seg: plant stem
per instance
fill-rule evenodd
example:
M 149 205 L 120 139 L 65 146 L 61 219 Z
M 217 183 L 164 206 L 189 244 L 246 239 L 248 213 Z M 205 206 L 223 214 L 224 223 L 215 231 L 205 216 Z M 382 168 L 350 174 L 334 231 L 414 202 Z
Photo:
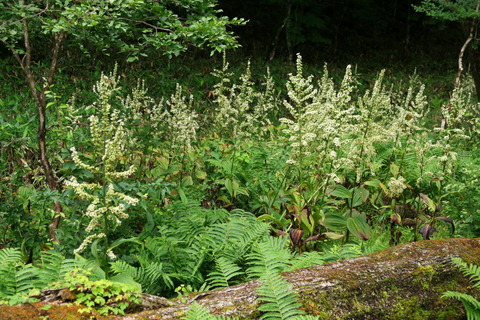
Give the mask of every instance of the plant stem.
M 103 150 L 102 155 L 103 153 L 101 164 L 102 186 L 102 204 L 104 208 L 107 208 L 106 195 L 107 192 L 106 187 L 106 182 L 107 184 L 106 177 L 106 165 L 105 161 L 106 149 L 106 140 L 105 142 L 106 137 L 104 137 L 103 142 Z M 105 248 L 104 251 L 104 256 L 105 262 L 108 261 L 107 251 L 108 249 L 109 244 L 108 237 L 108 209 L 104 214 L 104 234 L 105 232 L 104 243 Z

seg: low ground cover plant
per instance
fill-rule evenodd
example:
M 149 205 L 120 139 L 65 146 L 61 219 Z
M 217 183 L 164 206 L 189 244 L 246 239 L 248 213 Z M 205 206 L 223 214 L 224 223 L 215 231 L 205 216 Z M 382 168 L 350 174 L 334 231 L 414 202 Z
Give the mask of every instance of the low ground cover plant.
M 291 295 L 276 311 L 270 308 L 277 290 L 289 292 L 279 272 L 368 253 L 390 245 L 438 237 L 478 235 L 476 219 L 480 169 L 478 143 L 478 109 L 470 97 L 467 80 L 453 93 L 451 101 L 440 109 L 439 117 L 444 121 L 432 121 L 431 103 L 417 77 L 412 77 L 407 87 L 389 85 L 383 70 L 368 87 L 361 85 L 352 67 L 347 65 L 340 80 L 333 80 L 326 65 L 319 76 L 306 75 L 300 54 L 292 72 L 285 81 L 283 91 L 278 91 L 268 69 L 263 77 L 253 77 L 249 62 L 237 77 L 224 57 L 223 65 L 212 73 L 217 82 L 202 101 L 178 84 L 172 96 L 156 100 L 141 80 L 131 91 L 123 87 L 119 69 L 103 74 L 94 87 L 91 102 L 84 104 L 73 99 L 67 104 L 60 104 L 55 94 L 51 94 L 55 125 L 62 128 L 62 135 L 55 131 L 51 142 L 55 154 L 51 156 L 61 190 L 50 191 L 31 158 L 32 146 L 21 139 L 2 144 L 2 168 L 8 187 L 3 187 L 0 210 L 3 245 L 10 248 L 0 250 L 0 279 L 0 300 L 6 303 L 16 303 L 31 296 L 31 291 L 44 289 L 63 279 L 66 271 L 52 274 L 53 266 L 95 270 L 84 283 L 101 279 L 131 285 L 139 291 L 171 297 L 190 292 L 220 288 L 259 277 L 265 286 L 260 289 L 265 312 L 276 312 L 301 316 Z M 53 200 L 62 204 L 61 222 L 54 241 L 49 238 L 48 224 L 58 213 L 50 209 Z M 21 130 L 29 136 L 29 126 L 0 121 L 3 134 L 13 137 Z M 23 276 L 36 281 L 25 287 L 20 284 Z

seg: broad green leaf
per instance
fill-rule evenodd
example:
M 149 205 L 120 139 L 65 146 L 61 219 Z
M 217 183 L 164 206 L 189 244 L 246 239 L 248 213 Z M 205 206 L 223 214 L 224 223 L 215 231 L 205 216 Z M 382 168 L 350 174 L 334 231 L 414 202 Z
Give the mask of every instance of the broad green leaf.
M 334 231 L 342 231 L 346 230 L 347 226 L 347 220 L 343 215 L 337 214 L 327 214 L 321 223 L 324 226 L 329 230 Z
M 366 221 L 366 220 L 363 216 L 359 215 L 355 215 L 347 219 L 347 227 L 350 232 L 356 237 L 361 240 L 367 240 L 370 238 L 371 234 L 371 228 Z
M 126 239 L 124 238 L 118 239 L 111 244 L 108 249 L 111 250 L 117 247 L 122 244 L 127 243 L 133 243 L 140 244 L 141 246 L 142 242 L 135 237 L 133 238 Z
M 345 236 L 342 234 L 340 234 L 332 232 L 326 232 L 322 234 L 324 235 L 328 238 L 333 240 L 337 240 L 342 238 Z
M 142 288 L 141 284 L 137 282 L 129 275 L 125 273 L 121 273 L 113 276 L 109 278 L 110 281 L 125 284 L 137 289 L 134 291 L 141 292 Z
M 332 195 L 332 196 L 344 199 L 350 199 L 352 196 L 352 192 L 343 186 L 341 185 L 335 185 L 331 187 L 331 190 L 329 186 L 330 191 L 330 195 Z

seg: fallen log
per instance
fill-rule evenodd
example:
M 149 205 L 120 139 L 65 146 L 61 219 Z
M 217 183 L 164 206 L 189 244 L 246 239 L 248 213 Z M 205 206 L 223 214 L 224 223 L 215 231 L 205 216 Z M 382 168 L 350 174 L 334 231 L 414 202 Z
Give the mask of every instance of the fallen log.
M 439 298 L 445 290 L 452 290 L 475 295 L 475 290 L 464 275 L 450 263 L 451 257 L 460 257 L 469 263 L 480 265 L 480 239 L 443 239 L 416 242 L 390 248 L 364 256 L 297 270 L 281 274 L 297 293 L 302 307 L 306 314 L 315 315 L 322 319 L 404 319 L 413 320 L 466 319 L 462 305 L 458 301 Z M 193 303 L 197 303 L 207 308 L 213 314 L 233 316 L 243 319 L 258 319 L 261 315 L 255 289 L 260 285 L 259 281 L 252 281 L 220 290 L 204 292 L 173 300 L 147 295 L 139 308 L 146 310 L 123 316 L 104 316 L 94 315 L 95 319 L 135 320 L 154 319 L 180 319 L 185 316 Z M 0 306 L 0 320 L 71 319 L 90 319 L 91 315 L 78 313 L 79 306 L 62 302 L 67 295 L 61 290 L 49 290 L 41 302 L 15 306 Z
M 297 270 L 282 274 L 298 294 L 302 308 L 307 314 L 318 315 L 320 319 L 456 319 L 466 319 L 462 305 L 458 302 L 439 298 L 445 290 L 452 290 L 472 294 L 474 291 L 468 281 L 451 263 L 451 257 L 460 257 L 469 263 L 480 264 L 480 239 L 443 239 L 416 242 L 387 249 L 364 256 Z M 260 314 L 255 290 L 259 284 L 258 280 L 219 290 L 201 293 L 184 299 L 171 300 L 172 305 L 158 309 L 125 316 L 122 320 L 159 319 L 179 319 L 187 313 L 191 304 L 195 302 L 208 308 L 212 314 L 230 315 L 245 319 L 258 319 Z

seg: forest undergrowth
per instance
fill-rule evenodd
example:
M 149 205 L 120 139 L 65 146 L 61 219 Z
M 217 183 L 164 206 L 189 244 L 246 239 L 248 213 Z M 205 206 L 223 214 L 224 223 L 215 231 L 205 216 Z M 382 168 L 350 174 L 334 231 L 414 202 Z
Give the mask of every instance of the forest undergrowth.
M 164 79 L 118 66 L 108 72 L 97 71 L 93 87 L 64 73 L 48 95 L 48 150 L 61 189 L 52 191 L 47 186 L 36 156 L 35 119 L 25 103 L 29 98 L 19 91 L 1 98 L 0 131 L 1 164 L 0 208 L 0 301 L 12 304 L 27 301 L 41 289 L 73 286 L 92 307 L 105 307 L 109 301 L 92 302 L 86 292 L 96 286 L 118 294 L 120 301 L 137 299 L 126 295 L 124 289 L 169 297 L 182 296 L 192 292 L 221 288 L 258 278 L 276 288 L 285 285 L 275 275 L 281 272 L 365 254 L 390 246 L 418 240 L 451 237 L 479 237 L 480 192 L 479 109 L 473 97 L 472 81 L 465 76 L 460 87 L 449 94 L 438 95 L 415 74 L 394 82 L 385 69 L 366 80 L 351 66 L 331 75 L 328 65 L 318 70 L 305 66 L 299 54 L 292 72 L 282 79 L 278 70 L 253 71 L 249 62 L 232 68 L 226 60 L 213 70 L 199 70 L 187 86 Z M 48 226 L 59 214 L 61 221 L 54 240 L 49 237 Z M 127 303 L 102 311 L 124 313 Z M 75 83 L 76 91 L 61 82 L 69 77 Z M 61 204 L 63 212 L 52 211 L 54 200 Z M 263 296 L 266 302 L 270 292 L 264 287 Z

